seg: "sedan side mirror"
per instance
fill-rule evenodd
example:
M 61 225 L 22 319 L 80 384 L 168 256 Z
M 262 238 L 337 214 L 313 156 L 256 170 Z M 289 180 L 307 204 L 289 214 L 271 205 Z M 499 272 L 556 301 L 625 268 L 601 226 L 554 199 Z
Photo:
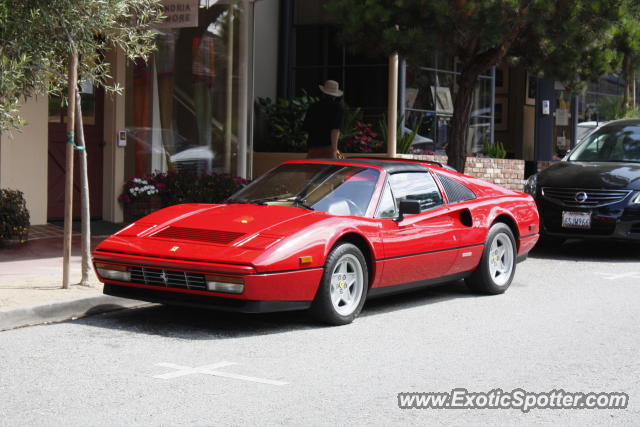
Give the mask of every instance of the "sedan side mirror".
M 401 222 L 404 218 L 404 214 L 416 214 L 421 213 L 421 206 L 419 200 L 406 199 L 400 201 L 399 206 L 399 215 L 395 219 L 396 222 Z

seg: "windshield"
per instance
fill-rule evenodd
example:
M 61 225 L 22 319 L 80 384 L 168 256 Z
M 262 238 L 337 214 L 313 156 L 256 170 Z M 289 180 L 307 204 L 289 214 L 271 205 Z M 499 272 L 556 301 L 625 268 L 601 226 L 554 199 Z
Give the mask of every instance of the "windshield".
M 313 163 L 293 163 L 281 165 L 236 193 L 227 200 L 228 203 L 244 203 L 295 206 L 321 211 L 336 215 L 344 215 L 365 216 L 379 176 L 378 170 L 359 167 Z
M 617 125 L 608 125 L 589 135 L 577 146 L 574 152 L 570 155 L 568 160 L 573 161 L 594 162 L 598 161 L 605 162 L 640 162 L 640 125 L 630 125 L 621 124 Z

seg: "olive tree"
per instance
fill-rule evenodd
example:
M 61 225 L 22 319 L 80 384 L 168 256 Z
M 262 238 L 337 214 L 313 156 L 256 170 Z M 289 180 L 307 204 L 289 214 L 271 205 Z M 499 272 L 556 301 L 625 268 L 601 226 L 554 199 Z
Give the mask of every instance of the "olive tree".
M 18 109 L 21 101 L 40 92 L 64 97 L 66 89 L 68 147 L 66 169 L 67 179 L 65 205 L 65 241 L 63 275 L 63 287 L 68 287 L 71 226 L 71 216 L 74 151 L 80 152 L 85 177 L 83 181 L 83 272 L 82 284 L 87 283 L 89 269 L 88 184 L 86 178 L 86 153 L 82 144 L 83 138 L 81 126 L 77 145 L 74 128 L 76 117 L 82 117 L 76 102 L 77 86 L 79 79 L 104 88 L 108 92 L 120 92 L 120 88 L 112 81 L 110 74 L 110 64 L 104 60 L 105 53 L 112 49 L 120 49 L 131 59 L 144 58 L 155 48 L 155 36 L 151 26 L 163 18 L 160 0 L 34 0 L 26 1 L 0 0 L 0 131 L 19 129 L 24 123 L 18 115 Z

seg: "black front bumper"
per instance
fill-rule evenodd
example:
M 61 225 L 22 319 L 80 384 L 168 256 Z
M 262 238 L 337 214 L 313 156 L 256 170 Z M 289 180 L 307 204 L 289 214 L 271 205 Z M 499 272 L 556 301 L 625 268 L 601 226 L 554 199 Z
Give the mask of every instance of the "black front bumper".
M 184 306 L 245 313 L 260 313 L 303 310 L 307 309 L 311 306 L 311 301 L 258 301 L 216 297 L 205 295 L 200 295 L 169 291 L 149 289 L 129 286 L 109 284 L 104 284 L 103 293 L 108 295 L 163 304 Z
M 585 208 L 564 207 L 544 199 L 537 199 L 537 204 L 540 215 L 540 223 L 541 235 L 556 236 L 570 238 L 614 240 L 635 241 L 640 241 L 640 207 L 629 208 L 625 202 L 591 209 Z M 591 229 L 568 228 L 562 227 L 562 211 L 581 212 L 591 212 Z

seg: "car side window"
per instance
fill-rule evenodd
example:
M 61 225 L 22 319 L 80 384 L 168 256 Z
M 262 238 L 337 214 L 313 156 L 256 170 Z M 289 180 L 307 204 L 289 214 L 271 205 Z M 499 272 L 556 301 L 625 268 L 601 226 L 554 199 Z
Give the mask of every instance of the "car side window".
M 395 218 L 397 214 L 396 206 L 394 200 L 389 184 L 387 183 L 384 188 L 378 207 L 377 214 L 376 216 L 380 218 Z
M 438 187 L 430 173 L 426 172 L 404 172 L 390 175 L 389 181 L 395 202 L 398 207 L 401 200 L 411 199 L 420 201 L 422 211 L 430 209 L 439 206 L 443 204 L 443 199 Z

